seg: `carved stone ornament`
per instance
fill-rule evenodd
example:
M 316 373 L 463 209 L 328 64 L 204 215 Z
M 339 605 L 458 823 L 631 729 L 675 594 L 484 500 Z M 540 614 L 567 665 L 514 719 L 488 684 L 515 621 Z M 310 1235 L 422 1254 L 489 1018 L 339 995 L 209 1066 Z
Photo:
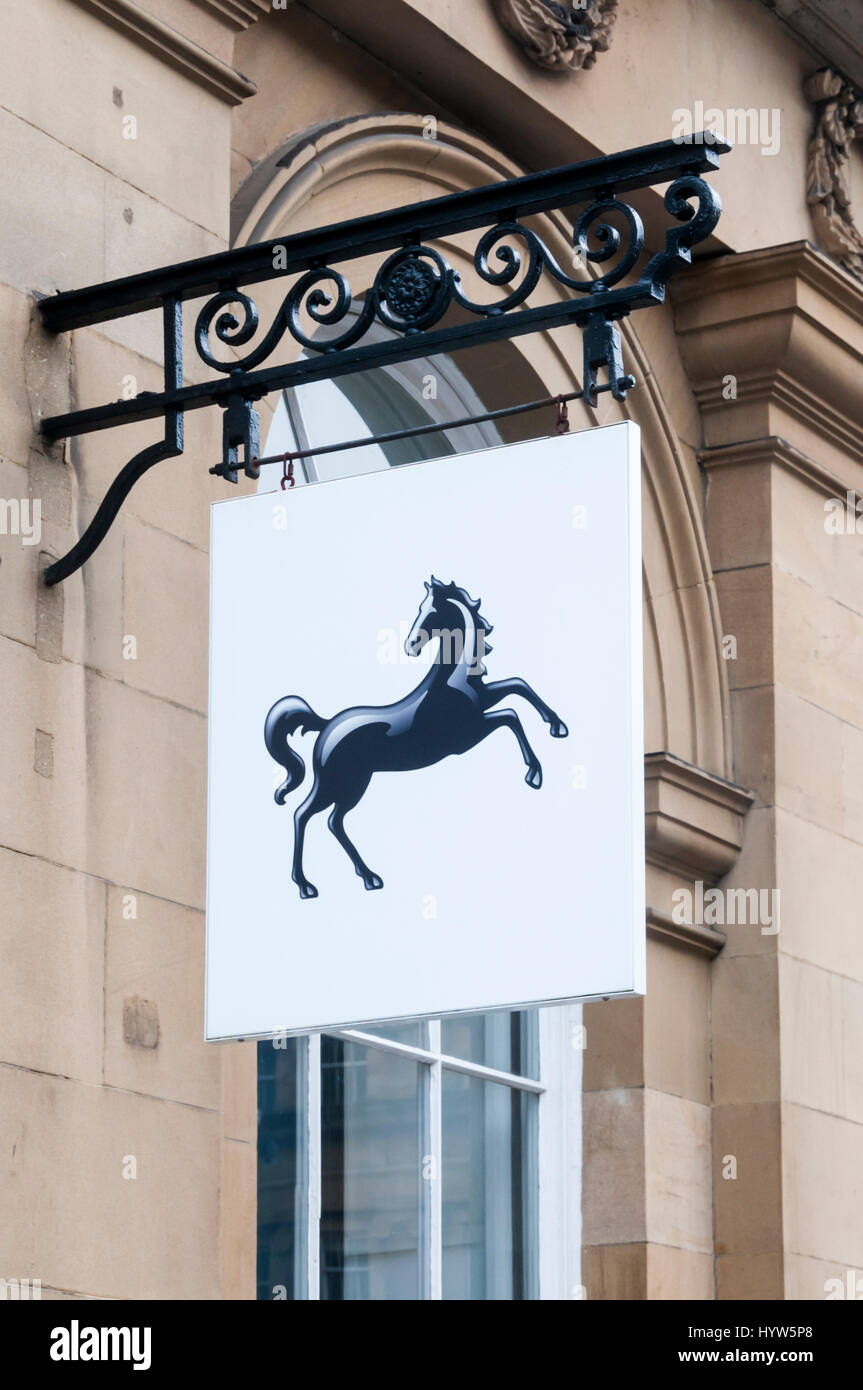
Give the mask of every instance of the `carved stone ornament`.
M 580 4 L 562 4 L 547 0 L 493 0 L 495 11 L 502 25 L 517 42 L 530 60 L 549 71 L 560 72 L 592 67 L 598 53 L 606 51 L 610 45 L 619 0 L 585 0 Z
M 817 118 L 815 134 L 808 147 L 807 195 L 818 245 L 858 279 L 863 280 L 863 238 L 855 223 L 851 207 L 849 176 L 849 157 L 852 144 L 863 132 L 863 101 L 835 70 L 826 67 L 809 78 L 805 85 L 806 94 L 816 106 Z

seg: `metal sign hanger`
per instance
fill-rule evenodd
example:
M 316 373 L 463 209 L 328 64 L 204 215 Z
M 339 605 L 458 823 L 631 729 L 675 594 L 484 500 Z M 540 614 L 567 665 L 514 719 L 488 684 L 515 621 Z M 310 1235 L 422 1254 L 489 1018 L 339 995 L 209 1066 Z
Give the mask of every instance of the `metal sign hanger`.
M 258 477 L 259 425 L 254 403 L 271 392 L 313 381 L 573 323 L 583 329 L 583 390 L 576 394 L 595 407 L 599 392 L 609 391 L 621 402 L 636 382 L 624 372 L 618 321 L 632 311 L 663 302 L 668 279 L 714 229 L 722 210 L 718 194 L 699 174 L 719 168 L 719 156 L 732 147 L 709 132 L 655 144 L 418 203 L 45 298 L 39 304 L 45 328 L 60 333 L 159 308 L 163 315 L 164 389 L 42 420 L 41 433 L 50 441 L 149 419 L 163 419 L 163 438 L 141 451 L 117 474 L 88 528 L 68 554 L 45 569 L 46 583 L 55 584 L 75 572 L 97 549 L 134 484 L 156 462 L 183 454 L 183 413 L 217 404 L 223 409 L 223 462 L 210 471 L 236 483 L 240 466 L 248 477 Z M 629 284 L 622 284 L 644 252 L 644 229 L 638 213 L 620 194 L 665 183 L 664 207 L 674 220 L 665 232 L 665 243 Z M 472 301 L 443 255 L 427 242 L 484 227 L 472 258 L 478 279 L 504 293 L 490 304 Z M 563 269 L 525 217 L 584 204 L 572 230 L 576 276 Z M 291 281 L 271 326 L 252 350 L 224 362 L 213 355 L 210 336 L 236 351 L 251 342 L 260 327 L 258 308 L 242 287 L 276 279 Z M 205 382 L 183 385 L 182 304 L 205 297 L 193 334 L 198 357 L 217 374 Z M 338 265 L 375 253 L 389 252 L 355 311 L 350 283 Z M 532 307 L 526 302 L 545 272 L 573 293 L 566 299 Z M 313 355 L 277 365 L 262 366 L 286 337 Z M 396 332 L 395 338 L 362 341 L 375 321 Z M 466 322 L 443 323 L 452 305 L 471 316 Z M 303 315 L 331 336 L 311 336 L 303 326 Z M 613 266 L 593 278 L 588 269 L 613 259 Z
M 453 420 L 408 427 L 378 435 L 372 435 L 326 445 L 299 448 L 261 458 L 253 457 L 251 463 L 257 477 L 262 466 L 278 463 L 290 466 L 290 471 L 283 474 L 281 487 L 294 486 L 293 465 L 294 461 L 311 457 L 394 442 L 423 435 L 461 428 L 549 407 L 556 406 L 555 433 L 568 433 L 569 421 L 566 405 L 570 401 L 583 398 L 583 391 L 572 391 Z M 210 474 L 223 474 L 222 464 L 209 469 Z

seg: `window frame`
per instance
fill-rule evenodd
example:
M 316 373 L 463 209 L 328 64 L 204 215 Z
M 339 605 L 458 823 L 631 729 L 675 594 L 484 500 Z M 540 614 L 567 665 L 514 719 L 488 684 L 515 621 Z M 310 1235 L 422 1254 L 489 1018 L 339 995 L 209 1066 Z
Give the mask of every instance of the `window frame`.
M 416 1062 L 421 1068 L 426 1146 L 420 1157 L 427 1185 L 420 1244 L 422 1299 L 438 1302 L 443 1297 L 442 1162 L 442 1109 L 443 1073 L 448 1070 L 538 1097 L 536 1152 L 525 1154 L 536 1233 L 535 1266 L 526 1278 L 530 1297 L 548 1301 L 584 1298 L 581 1275 L 581 1110 L 582 1055 L 581 1006 L 571 1005 L 537 1010 L 538 1079 L 482 1065 L 441 1051 L 441 1020 L 428 1020 L 427 1046 L 408 1044 L 357 1029 L 334 1030 L 326 1035 Z M 306 1202 L 303 1229 L 305 1260 L 300 1252 L 296 1265 L 305 1269 L 304 1288 L 296 1290 L 300 1300 L 320 1301 L 320 1233 L 322 1154 L 321 1119 L 321 1033 L 306 1036 L 298 1058 L 304 1117 L 304 1140 L 298 1162 L 305 1179 Z

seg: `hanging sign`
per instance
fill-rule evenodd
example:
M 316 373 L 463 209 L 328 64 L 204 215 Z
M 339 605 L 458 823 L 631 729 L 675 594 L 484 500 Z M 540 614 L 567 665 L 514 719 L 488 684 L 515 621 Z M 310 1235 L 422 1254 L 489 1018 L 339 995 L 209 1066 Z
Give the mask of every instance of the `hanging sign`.
M 206 1037 L 212 1041 L 643 992 L 645 950 L 639 434 L 627 423 L 215 504 L 212 509 Z

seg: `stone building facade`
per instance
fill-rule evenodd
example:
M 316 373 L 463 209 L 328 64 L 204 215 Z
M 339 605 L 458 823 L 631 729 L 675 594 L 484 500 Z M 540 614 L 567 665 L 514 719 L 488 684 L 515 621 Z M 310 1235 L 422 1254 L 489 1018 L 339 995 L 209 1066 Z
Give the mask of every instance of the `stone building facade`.
M 863 220 L 863 161 L 853 139 L 863 128 L 863 23 L 755 0 L 628 0 L 590 7 L 601 43 L 549 24 L 546 6 L 473 0 L 292 0 L 3 0 L 0 131 L 6 173 L 0 235 L 0 488 L 7 518 L 0 539 L 0 667 L 4 697 L 0 850 L 0 1278 L 40 1279 L 45 1297 L 230 1299 L 256 1296 L 256 1045 L 203 1043 L 208 504 L 227 490 L 206 471 L 221 452 L 217 411 L 189 415 L 185 456 L 154 468 L 136 488 L 98 554 L 68 582 L 48 590 L 41 572 L 78 537 L 120 465 L 154 438 L 149 422 L 49 446 L 39 435 L 40 418 L 160 386 L 161 330 L 154 314 L 51 337 L 41 325 L 37 297 L 670 136 L 687 113 L 719 112 L 737 143 L 714 182 L 724 198 L 722 221 L 664 304 L 623 323 L 624 357 L 639 383 L 626 402 L 572 410 L 574 429 L 631 417 L 643 438 L 648 995 L 586 1007 L 581 1139 L 582 1287 L 589 1299 L 823 1299 L 827 1280 L 863 1273 L 863 938 L 858 887 L 863 859 L 863 594 L 857 502 L 863 491 L 863 285 L 854 237 Z M 487 408 L 579 386 L 580 334 L 573 326 L 460 355 L 460 368 Z M 715 884 L 726 906 L 769 893 L 769 915 L 740 923 L 700 910 Z M 543 217 L 548 244 L 567 254 L 567 221 Z M 471 239 L 457 237 L 448 252 L 469 276 Z M 663 219 L 659 191 L 643 195 L 645 223 Z M 525 421 L 501 427 L 506 440 L 537 431 Z M 259 299 L 263 322 L 279 303 L 273 287 Z

